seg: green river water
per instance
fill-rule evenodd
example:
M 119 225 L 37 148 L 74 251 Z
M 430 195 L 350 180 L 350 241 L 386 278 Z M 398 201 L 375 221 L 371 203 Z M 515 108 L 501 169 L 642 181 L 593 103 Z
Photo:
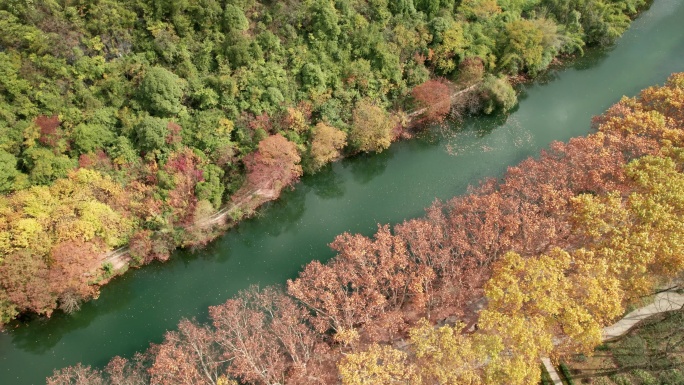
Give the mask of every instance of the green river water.
M 218 304 L 252 284 L 280 284 L 296 276 L 302 265 L 313 259 L 326 260 L 334 254 L 327 246 L 338 233 L 346 232 L 372 234 L 378 223 L 394 223 L 419 215 L 436 198 L 445 199 L 465 192 L 468 186 L 483 178 L 501 176 L 508 166 L 536 153 L 551 142 L 587 134 L 590 130 L 590 119 L 626 95 L 633 95 L 646 86 L 663 83 L 671 72 L 684 71 L 684 2 L 680 0 L 656 0 L 650 9 L 642 14 L 613 48 L 603 51 L 595 51 L 523 89 L 519 107 L 508 116 L 484 117 L 467 120 L 459 129 L 443 130 L 443 134 L 397 143 L 384 153 L 344 160 L 314 176 L 306 177 L 279 200 L 262 208 L 257 217 L 247 220 L 202 250 L 195 252 L 177 251 L 168 263 L 149 266 L 116 279 L 103 289 L 99 299 L 85 304 L 80 311 L 72 315 L 56 314 L 50 319 L 41 319 L 10 327 L 10 331 L 0 334 L 0 385 L 21 384 L 42 384 L 54 369 L 81 362 L 88 365 L 102 366 L 114 355 L 130 356 L 133 352 L 146 349 L 150 342 L 161 342 L 165 330 L 173 328 L 182 317 L 206 319 L 208 306 Z

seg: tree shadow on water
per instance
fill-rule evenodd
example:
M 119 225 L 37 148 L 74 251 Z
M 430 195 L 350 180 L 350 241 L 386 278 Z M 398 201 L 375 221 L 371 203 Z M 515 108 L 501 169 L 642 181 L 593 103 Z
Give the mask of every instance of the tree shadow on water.
M 34 315 L 25 315 L 20 320 L 14 321 L 6 326 L 6 333 L 11 337 L 12 343 L 17 349 L 36 354 L 44 354 L 56 346 L 64 336 L 78 330 L 88 328 L 97 318 L 109 313 L 118 312 L 129 304 L 133 298 L 135 292 L 130 288 L 131 276 L 116 278 L 101 290 L 115 291 L 106 293 L 107 298 L 100 301 L 94 300 L 83 303 L 80 309 L 71 314 L 67 314 L 59 310 L 54 312 L 50 318 Z
M 249 233 L 256 234 L 265 233 L 273 237 L 278 236 L 293 229 L 305 213 L 306 205 L 306 196 L 310 189 L 302 183 L 296 185 L 296 189 L 285 189 L 277 200 L 270 202 L 258 209 L 255 218 L 249 221 L 243 229 L 254 227 L 249 229 Z
M 310 188 L 315 195 L 323 199 L 332 199 L 341 197 L 345 194 L 345 190 L 342 176 L 335 170 L 332 164 L 328 164 L 315 174 L 307 176 L 302 180 L 302 184 Z
M 505 113 L 498 111 L 489 115 L 485 115 L 475 118 L 472 123 L 468 128 L 468 130 L 474 133 L 479 138 L 487 136 L 496 129 L 505 125 L 508 122 L 509 116 L 519 108 L 517 104 L 512 110 L 507 113 Z
M 352 158 L 345 159 L 342 163 L 345 168 L 349 168 L 351 172 L 353 179 L 360 184 L 366 184 L 384 172 L 387 166 L 389 160 L 393 157 L 394 153 L 393 149 L 389 149 L 377 154 L 361 154 Z

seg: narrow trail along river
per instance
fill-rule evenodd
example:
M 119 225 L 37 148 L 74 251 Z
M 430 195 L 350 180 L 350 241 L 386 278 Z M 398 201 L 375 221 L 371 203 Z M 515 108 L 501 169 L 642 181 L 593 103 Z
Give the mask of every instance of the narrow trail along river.
M 146 349 L 150 342 L 161 342 L 165 330 L 173 328 L 182 317 L 206 319 L 208 306 L 220 303 L 251 284 L 282 284 L 298 272 L 302 265 L 313 259 L 328 259 L 334 254 L 327 246 L 336 235 L 345 231 L 368 234 L 374 232 L 377 223 L 394 223 L 419 215 L 436 198 L 443 199 L 466 192 L 467 186 L 483 178 L 501 176 L 506 168 L 537 152 L 554 140 L 564 140 L 589 133 L 591 116 L 599 114 L 624 95 L 633 95 L 646 86 L 663 83 L 671 72 L 684 71 L 684 3 L 680 0 L 655 0 L 654 4 L 638 19 L 614 47 L 605 51 L 592 51 L 564 69 L 550 72 L 546 78 L 524 88 L 519 108 L 508 116 L 486 117 L 467 120 L 458 130 L 443 130 L 444 134 L 400 142 L 382 154 L 358 157 L 340 162 L 317 175 L 303 178 L 294 191 L 286 192 L 280 200 L 262 208 L 258 216 L 244 222 L 204 249 L 194 253 L 178 250 L 169 263 L 153 265 L 127 274 L 103 288 L 100 298 L 84 305 L 80 311 L 72 315 L 57 314 L 47 320 L 35 320 L 23 325 L 10 325 L 10 330 L 0 335 L 0 384 L 42 384 L 53 369 L 81 362 L 87 365 L 103 366 L 113 355 L 130 356 L 133 352 Z

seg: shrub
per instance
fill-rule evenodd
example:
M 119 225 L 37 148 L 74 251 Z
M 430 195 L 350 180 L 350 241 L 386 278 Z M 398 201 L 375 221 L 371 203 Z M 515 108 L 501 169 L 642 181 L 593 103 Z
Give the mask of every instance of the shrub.
M 505 112 L 511 110 L 517 103 L 517 97 L 515 91 L 506 78 L 499 78 L 492 75 L 487 75 L 482 85 L 481 90 L 482 96 L 485 101 L 484 113 L 489 114 L 499 109 Z
M 562 375 L 566 381 L 568 385 L 575 385 L 574 380 L 573 382 L 572 376 L 569 369 L 565 363 L 561 363 L 559 366 Z
M 628 374 L 620 373 L 618 374 L 613 375 L 609 378 L 617 385 L 632 385 L 633 383 L 631 378 Z

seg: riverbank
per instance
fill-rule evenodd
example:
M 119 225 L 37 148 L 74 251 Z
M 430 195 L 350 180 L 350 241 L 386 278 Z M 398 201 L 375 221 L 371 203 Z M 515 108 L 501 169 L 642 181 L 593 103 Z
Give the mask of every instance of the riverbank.
M 414 140 L 399 142 L 383 153 L 342 160 L 313 176 L 305 176 L 295 189 L 284 191 L 282 198 L 263 207 L 256 218 L 246 220 L 199 252 L 179 249 L 166 264 L 153 263 L 144 269 L 135 269 L 106 285 L 97 301 L 85 303 L 80 311 L 71 315 L 56 313 L 49 319 L 22 320 L 27 325 L 0 334 L 0 383 L 41 383 L 55 368 L 79 362 L 101 368 L 111 356 L 132 357 L 134 351 L 144 351 L 150 342 L 160 343 L 165 330 L 176 329 L 179 318 L 195 318 L 201 321 L 207 318 L 207 306 L 220 304 L 251 284 L 281 284 L 296 275 L 301 266 L 314 259 L 324 261 L 333 256 L 326 244 L 343 232 L 371 234 L 379 223 L 398 223 L 407 218 L 420 217 L 436 197 L 443 200 L 466 192 L 468 187 L 487 177 L 498 177 L 510 166 L 546 147 L 551 141 L 586 135 L 589 130 L 588 122 L 618 100 L 620 95 L 634 95 L 649 84 L 662 84 L 670 73 L 682 68 L 680 42 L 681 2 L 657 2 L 610 52 L 592 51 L 562 71 L 551 74 L 552 80 L 525 86 L 520 106 L 510 115 L 466 119 L 461 129 L 454 131 L 441 130 L 448 136 L 420 135 Z
M 147 352 L 150 369 L 142 369 L 140 356 L 125 364 L 133 368 L 130 376 L 149 376 L 150 381 L 174 383 L 190 378 L 197 383 L 230 380 L 259 384 L 307 379 L 323 384 L 342 382 L 350 385 L 359 378 L 373 378 L 377 370 L 398 382 L 413 379 L 429 384 L 446 374 L 455 381 L 469 378 L 523 385 L 539 381 L 539 359 L 550 354 L 560 356 L 593 350 L 601 341 L 601 327 L 621 314 L 630 299 L 648 294 L 658 282 L 676 277 L 684 270 L 680 237 L 684 232 L 677 193 L 684 185 L 681 154 L 684 141 L 684 120 L 676 107 L 681 104 L 684 73 L 673 74 L 664 85 L 644 89 L 636 98 L 625 98 L 595 119 L 599 132 L 553 145 L 536 158 L 530 158 L 509 169 L 501 180 L 489 180 L 467 194 L 431 205 L 424 217 L 393 225 L 381 225 L 373 236 L 345 233 L 338 235 L 331 245 L 337 255 L 325 264 L 315 260 L 304 267 L 296 279 L 287 280 L 287 292 L 273 286 L 246 289 L 224 303 L 209 308 L 209 326 L 182 319 L 176 331 L 166 332 L 164 342 Z M 484 295 L 488 299 L 471 334 L 462 334 L 463 323 L 434 329 L 435 322 L 454 316 L 467 320 L 473 303 Z M 49 382 L 77 373 L 110 377 L 109 369 L 101 371 L 79 366 L 68 368 L 53 376 Z M 409 354 L 392 346 L 398 338 L 409 338 Z M 174 364 L 178 356 L 189 357 L 181 367 Z M 393 364 L 377 366 L 377 360 L 392 360 Z M 199 367 L 213 367 L 209 373 Z
M 201 247 L 214 240 L 242 220 L 251 217 L 264 204 L 279 198 L 280 191 L 273 189 L 251 189 L 245 192 L 239 192 L 233 197 L 231 202 L 221 209 L 210 215 L 196 220 L 194 224 L 185 231 L 191 234 L 197 234 L 194 239 L 187 240 L 179 246 L 183 248 L 192 247 Z M 135 261 L 130 255 L 129 248 L 125 246 L 104 254 L 100 258 L 101 266 L 108 266 L 107 269 L 111 269 L 113 273 L 109 278 L 125 273 Z M 482 82 L 478 81 L 472 84 L 461 87 L 453 85 L 457 90 L 451 93 L 449 97 L 441 102 L 449 106 L 448 111 L 463 98 L 476 99 L 480 97 Z M 393 142 L 403 139 L 409 139 L 412 135 L 409 131 L 421 128 L 415 127 L 415 123 L 429 108 L 443 108 L 431 106 L 418 109 L 405 114 L 408 119 L 405 123 L 406 127 L 393 137 Z M 460 110 L 466 109 L 463 105 L 454 107 Z M 339 157 L 334 161 L 341 161 L 343 157 Z M 427 123 L 421 120 L 419 124 L 423 125 Z M 101 281 L 104 285 L 107 281 Z
M 104 31 L 98 23 L 101 7 L 70 7 L 54 3 L 47 7 L 14 7 L 2 11 L 10 32 L 1 43 L 6 49 L 0 56 L 15 83 L 1 100 L 0 129 L 2 136 L 0 159 L 8 172 L 0 175 L 0 190 L 10 193 L 0 205 L 8 221 L 0 225 L 0 280 L 0 320 L 5 323 L 22 312 L 50 316 L 56 308 L 72 311 L 80 300 L 98 296 L 94 284 L 107 282 L 115 272 L 113 260 L 97 271 L 101 252 L 129 243 L 134 266 L 167 259 L 176 247 L 205 241 L 206 234 L 192 234 L 193 222 L 209 216 L 247 183 L 248 188 L 273 188 L 252 183 L 255 176 L 268 186 L 270 177 L 281 174 L 280 166 L 292 167 L 286 178 L 272 184 L 291 185 L 303 169 L 316 170 L 343 151 L 379 152 L 388 146 L 402 116 L 390 112 L 408 108 L 409 95 L 423 101 L 435 100 L 437 87 L 423 87 L 422 100 L 415 92 L 433 75 L 459 80 L 483 78 L 488 85 L 486 111 L 514 106 L 515 95 L 508 83 L 495 75 L 540 74 L 557 54 L 581 51 L 584 45 L 608 46 L 626 29 L 642 0 L 611 2 L 605 17 L 586 18 L 583 10 L 605 0 L 573 3 L 580 20 L 565 20 L 566 8 L 543 7 L 546 18 L 516 3 L 488 7 L 484 13 L 474 12 L 473 6 L 451 3 L 403 5 L 336 2 L 313 5 L 305 2 L 276 3 L 248 2 L 205 13 L 194 6 L 150 9 L 142 3 L 111 0 L 112 26 Z M 274 154 L 282 154 L 289 162 L 271 161 Z M 34 36 L 29 45 L 24 36 Z

